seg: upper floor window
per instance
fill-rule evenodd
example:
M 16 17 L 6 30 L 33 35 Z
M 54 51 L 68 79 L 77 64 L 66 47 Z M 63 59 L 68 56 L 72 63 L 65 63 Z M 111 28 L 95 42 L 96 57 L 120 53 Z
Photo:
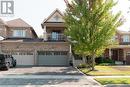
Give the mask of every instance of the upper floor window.
M 26 37 L 26 30 L 14 30 L 13 33 L 13 37 Z
M 130 42 L 130 36 L 128 35 L 123 35 L 123 42 Z
M 58 32 L 52 32 L 52 38 L 51 36 L 52 40 L 58 40 L 59 35 Z

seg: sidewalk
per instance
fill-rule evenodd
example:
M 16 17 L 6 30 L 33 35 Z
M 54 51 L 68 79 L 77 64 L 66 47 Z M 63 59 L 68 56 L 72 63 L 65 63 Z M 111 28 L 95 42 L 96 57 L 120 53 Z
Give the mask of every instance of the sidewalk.
M 0 78 L 22 78 L 26 79 L 31 78 L 29 79 L 34 78 L 39 78 L 50 79 L 48 78 L 55 79 L 59 79 L 57 78 L 62 79 L 86 79 L 91 78 L 89 79 L 100 78 L 130 78 L 130 76 L 91 76 L 81 75 L 83 76 L 79 75 L 0 75 Z

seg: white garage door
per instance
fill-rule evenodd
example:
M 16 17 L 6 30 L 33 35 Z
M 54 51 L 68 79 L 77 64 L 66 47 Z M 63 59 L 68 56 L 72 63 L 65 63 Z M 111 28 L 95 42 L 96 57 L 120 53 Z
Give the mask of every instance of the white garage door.
M 68 66 L 69 64 L 68 56 L 67 53 L 69 52 L 59 51 L 53 51 L 55 52 L 49 51 L 46 51 L 42 52 L 38 52 L 38 65 L 42 65 L 51 66 Z
M 34 56 L 33 52 L 18 52 L 16 53 L 15 53 L 11 56 L 15 57 L 13 58 L 16 59 L 17 63 L 17 65 L 34 65 Z

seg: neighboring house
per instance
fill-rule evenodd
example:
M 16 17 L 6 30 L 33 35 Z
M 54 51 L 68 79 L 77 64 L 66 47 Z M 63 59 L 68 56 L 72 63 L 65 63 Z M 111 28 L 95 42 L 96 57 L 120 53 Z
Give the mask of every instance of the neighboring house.
M 123 31 L 117 31 L 116 36 L 113 38 L 120 44 L 116 46 L 116 45 L 110 48 L 105 50 L 105 54 L 104 55 L 105 57 L 113 59 L 113 60 L 123 62 L 124 61 L 127 63 L 125 64 L 130 64 L 130 32 L 128 31 L 129 32 Z
M 5 22 L 3 21 L 0 22 L 0 36 L 4 37 L 5 39 L 1 41 L 0 48 L 1 46 L 1 51 L 4 53 L 12 54 L 15 59 L 17 60 L 17 64 L 20 65 L 34 65 L 35 63 L 34 58 L 35 60 L 35 54 L 34 49 L 33 49 L 35 45 L 31 43 L 33 42 L 37 42 L 37 36 L 34 30 L 31 26 L 21 19 L 19 19 L 21 18 Z

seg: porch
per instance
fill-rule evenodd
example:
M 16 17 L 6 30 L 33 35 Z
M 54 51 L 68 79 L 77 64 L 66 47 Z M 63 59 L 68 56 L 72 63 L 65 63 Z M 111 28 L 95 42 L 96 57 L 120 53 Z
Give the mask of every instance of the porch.
M 124 63 L 128 65 L 130 64 L 130 49 L 128 48 L 108 48 L 110 49 L 106 49 L 105 53 L 105 57 L 109 58 L 115 61 L 116 64 L 124 64 Z

